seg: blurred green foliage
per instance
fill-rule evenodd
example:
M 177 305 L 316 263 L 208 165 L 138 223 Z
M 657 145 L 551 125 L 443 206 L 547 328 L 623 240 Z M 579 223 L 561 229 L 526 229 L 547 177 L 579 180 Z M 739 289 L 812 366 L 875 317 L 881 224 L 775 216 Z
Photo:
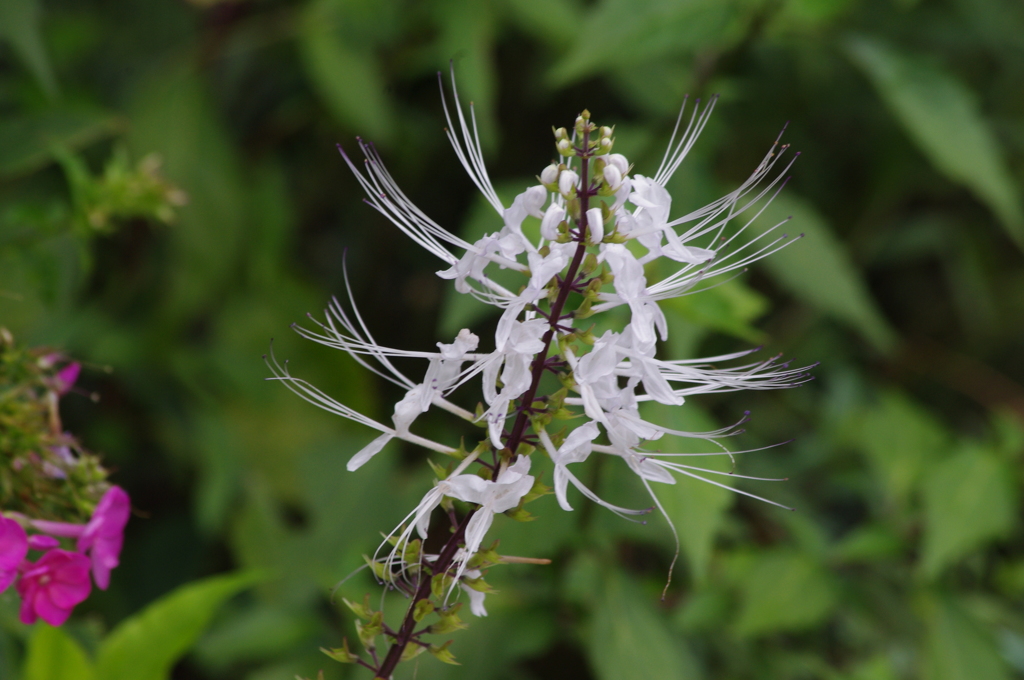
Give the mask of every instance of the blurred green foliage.
M 124 620 L 182 584 L 233 568 L 264 568 L 271 576 L 223 607 L 172 678 L 220 678 L 363 677 L 320 654 L 353 633 L 351 616 L 330 593 L 420 497 L 433 478 L 420 456 L 395 445 L 354 475 L 343 464 L 372 435 L 315 410 L 272 382 L 260 358 L 269 348 L 340 401 L 382 418 L 397 395 L 344 358 L 293 337 L 287 325 L 344 291 L 342 261 L 369 327 L 384 345 L 428 349 L 468 322 L 484 330 L 493 323 L 446 290 L 429 259 L 368 208 L 333 147 L 358 135 L 374 140 L 405 192 L 435 220 L 468 234 L 492 227 L 444 139 L 435 72 L 454 62 L 461 95 L 474 103 L 498 191 L 519 192 L 553 156 L 548 128 L 569 123 L 584 106 L 616 126 L 617 144 L 643 174 L 657 167 L 684 93 L 723 95 L 711 122 L 672 183 L 675 215 L 707 203 L 743 180 L 779 133 L 803 153 L 784 192 L 752 229 L 788 216 L 805 238 L 726 286 L 667 305 L 673 357 L 715 354 L 761 342 L 805 362 L 821 360 L 815 383 L 785 393 L 718 394 L 657 415 L 684 429 L 733 422 L 748 408 L 755 418 L 738 446 L 751 449 L 797 437 L 795 444 L 737 456 L 737 471 L 791 481 L 732 485 L 797 508 L 793 513 L 687 479 L 658 491 L 679 529 L 683 560 L 664 602 L 659 600 L 675 545 L 662 520 L 635 525 L 573 498 L 574 513 L 563 513 L 550 497 L 537 502 L 535 523 L 494 522 L 504 553 L 553 558 L 551 567 L 513 565 L 492 573 L 487 620 L 473 620 L 451 648 L 463 666 L 443 665 L 425 655 L 399 672 L 419 678 L 772 678 L 988 680 L 1024 676 L 1024 544 L 1020 519 L 1024 436 L 1024 218 L 1024 6 L 1015 0 L 512 0 L 238 0 L 6 0 L 0 3 L 0 323 L 30 345 L 56 346 L 87 363 L 80 383 L 103 400 L 63 399 L 63 424 L 105 459 L 137 508 L 110 591 L 94 595 L 62 631 L 24 629 L 10 594 L 0 595 L 0 678 L 85 677 L 127 640 Z M 643 490 L 606 461 L 582 472 L 611 502 L 645 504 Z M 171 647 L 130 652 L 149 678 L 163 677 L 206 623 L 196 624 Z M 354 601 L 375 587 L 362 571 L 337 590 Z M 445 440 L 460 435 L 446 419 L 422 420 Z

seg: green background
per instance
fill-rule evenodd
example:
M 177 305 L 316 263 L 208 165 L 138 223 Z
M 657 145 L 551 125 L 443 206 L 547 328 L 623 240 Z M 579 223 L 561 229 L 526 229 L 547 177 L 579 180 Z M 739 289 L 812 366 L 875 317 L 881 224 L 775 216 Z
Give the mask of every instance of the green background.
M 260 357 L 269 350 L 338 400 L 383 420 L 400 394 L 341 355 L 298 338 L 288 327 L 345 292 L 342 264 L 346 259 L 352 292 L 378 342 L 427 350 L 469 323 L 485 338 L 496 318 L 459 298 L 433 272 L 441 266 L 365 204 L 334 143 L 355 153 L 355 134 L 374 141 L 404 192 L 439 223 L 467 236 L 499 227 L 446 144 L 436 73 L 454 63 L 461 95 L 475 104 L 490 174 L 505 200 L 522 190 L 554 156 L 550 126 L 568 126 L 585 106 L 599 124 L 616 125 L 617 147 L 646 175 L 657 169 L 683 95 L 722 95 L 710 123 L 670 186 L 677 216 L 728 192 L 748 176 L 788 120 L 784 140 L 802 153 L 788 185 L 753 231 L 792 215 L 792 230 L 807 237 L 715 290 L 663 304 L 672 329 L 665 356 L 694 357 L 758 346 L 818 366 L 815 382 L 795 390 L 698 397 L 648 415 L 685 430 L 725 426 L 750 409 L 754 418 L 733 448 L 752 448 L 796 438 L 790 445 L 738 456 L 738 473 L 790 479 L 736 485 L 798 509 L 792 513 L 688 479 L 657 491 L 679 530 L 683 554 L 665 601 L 659 600 L 675 545 L 663 519 L 635 525 L 571 496 L 576 511 L 564 514 L 551 496 L 532 504 L 533 524 L 497 518 L 492 531 L 505 553 L 552 558 L 552 566 L 506 566 L 490 573 L 489 617 L 451 637 L 460 668 L 423 656 L 395 677 L 503 679 L 770 678 L 997 680 L 1024 676 L 1024 546 L 1021 528 L 1024 383 L 1024 6 L 1016 0 L 494 0 L 482 2 L 370 0 L 1 0 L 0 5 L 0 322 L 24 343 L 57 347 L 87 363 L 79 385 L 102 400 L 70 395 L 62 403 L 65 425 L 104 457 L 136 508 L 110 591 L 93 594 L 61 633 L 20 625 L 14 593 L 0 595 L 0 679 L 84 678 L 95 660 L 110 678 L 240 679 L 369 677 L 365 671 L 336 664 L 317 650 L 355 639 L 352 616 L 330 593 L 427 490 L 433 477 L 420 452 L 393 444 L 356 474 L 344 462 L 374 435 L 304 403 L 273 381 Z M 189 198 L 166 225 L 149 204 L 120 200 L 103 168 L 135 163 L 159 153 L 162 175 Z M 614 503 L 647 505 L 638 479 L 608 460 L 578 472 Z M 255 586 L 243 578 L 191 586 L 146 620 L 117 625 L 184 583 L 239 568 L 262 570 Z M 417 431 L 449 441 L 471 432 L 433 415 L 420 420 Z M 362 571 L 338 589 L 349 600 L 378 590 Z M 98 207 L 115 216 L 99 227 L 88 219 Z

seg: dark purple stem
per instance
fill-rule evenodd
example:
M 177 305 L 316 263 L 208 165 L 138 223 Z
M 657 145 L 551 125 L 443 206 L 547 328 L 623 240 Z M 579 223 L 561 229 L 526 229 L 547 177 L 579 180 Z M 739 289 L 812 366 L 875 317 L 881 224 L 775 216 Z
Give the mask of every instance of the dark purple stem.
M 541 377 L 545 369 L 547 356 L 566 303 L 586 253 L 587 212 L 592 191 L 589 186 L 588 174 L 590 153 L 589 148 L 590 122 L 584 123 L 582 150 L 579 154 L 581 163 L 579 196 L 580 200 L 579 243 L 566 275 L 561 281 L 559 295 L 546 316 L 550 326 L 542 338 L 545 347 L 536 356 L 532 364 L 532 376 L 531 385 L 520 401 L 521 405 L 510 435 L 505 441 L 505 448 L 512 457 L 519 446 L 526 440 L 526 427 L 528 423 L 532 404 L 535 399 Z M 393 643 L 376 673 L 377 678 L 389 679 L 410 642 L 414 642 L 415 626 L 414 611 L 419 601 L 429 598 L 431 594 L 431 577 L 421 572 L 417 589 Z M 435 560 L 429 566 L 431 575 L 442 574 L 448 571 L 463 540 L 468 522 L 479 508 L 474 508 L 463 517 Z

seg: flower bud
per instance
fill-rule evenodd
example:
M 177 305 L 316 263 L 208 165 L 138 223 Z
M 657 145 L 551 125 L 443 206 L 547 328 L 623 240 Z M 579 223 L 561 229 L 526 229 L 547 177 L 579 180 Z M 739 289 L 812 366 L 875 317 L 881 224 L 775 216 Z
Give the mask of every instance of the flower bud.
M 545 213 L 540 226 L 540 233 L 543 238 L 550 241 L 555 241 L 558 236 L 558 226 L 565 217 L 565 211 L 563 207 L 553 202 Z
M 552 163 L 543 170 L 540 176 L 541 183 L 545 185 L 550 185 L 554 184 L 558 181 L 559 173 L 559 169 L 556 164 Z
M 604 181 L 610 191 L 613 193 L 618 189 L 622 181 L 622 173 L 616 165 L 609 164 L 604 167 L 603 172 Z
M 573 150 L 571 142 L 567 139 L 563 138 L 557 142 L 556 147 L 559 153 L 563 156 L 569 156 L 573 155 Z
M 537 185 L 529 187 L 524 193 L 523 206 L 527 214 L 539 218 L 543 216 L 542 208 L 548 197 L 548 191 L 542 186 Z
M 564 197 L 568 198 L 575 194 L 579 177 L 577 173 L 571 170 L 567 170 L 562 172 L 559 178 L 559 191 Z
M 600 151 L 603 153 L 607 153 L 611 150 L 613 145 L 613 139 L 606 137 L 600 140 Z
M 554 130 L 554 135 L 557 140 L 568 139 L 568 133 L 566 128 L 562 127 Z
M 591 208 L 586 212 L 587 220 L 587 239 L 588 243 L 595 245 L 599 244 L 603 238 L 603 221 L 601 208 Z
M 613 133 L 612 128 L 603 125 L 600 129 L 600 137 L 605 138 L 610 137 Z
M 622 175 L 625 176 L 629 169 L 629 163 L 625 156 L 621 154 L 616 153 L 608 155 L 607 162 L 617 167 Z

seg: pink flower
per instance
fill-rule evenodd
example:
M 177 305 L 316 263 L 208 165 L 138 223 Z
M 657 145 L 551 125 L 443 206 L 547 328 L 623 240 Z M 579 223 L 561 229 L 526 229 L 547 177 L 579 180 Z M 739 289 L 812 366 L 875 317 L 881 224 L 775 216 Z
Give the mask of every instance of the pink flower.
M 26 562 L 22 565 L 23 571 L 16 587 L 22 599 L 20 619 L 23 623 L 32 624 L 39 618 L 54 626 L 59 626 L 65 622 L 74 606 L 86 599 L 90 592 L 89 561 L 83 554 L 58 549 L 54 549 L 45 553 L 36 563 Z
M 79 362 L 72 362 L 56 373 L 54 381 L 54 387 L 59 396 L 62 396 L 72 389 L 80 374 L 81 366 Z
M 0 592 L 4 592 L 17 577 L 18 567 L 25 558 L 29 549 L 27 536 L 24 530 L 18 522 L 0 516 Z
M 112 486 L 101 499 L 78 541 L 77 548 L 80 553 L 88 552 L 91 558 L 93 575 L 97 586 L 104 590 L 109 586 L 110 570 L 119 565 L 119 556 L 123 542 L 123 531 L 130 515 L 130 500 L 128 494 L 120 487 Z

